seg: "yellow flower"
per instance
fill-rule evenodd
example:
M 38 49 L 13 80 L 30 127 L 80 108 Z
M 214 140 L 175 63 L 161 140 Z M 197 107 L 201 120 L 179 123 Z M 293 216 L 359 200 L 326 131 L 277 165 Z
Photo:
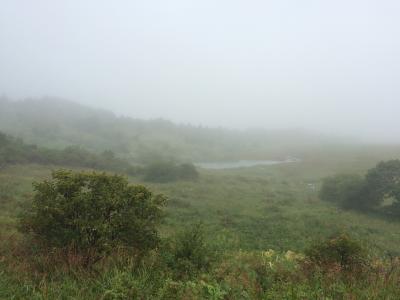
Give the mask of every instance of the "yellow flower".
M 273 257 L 275 255 L 275 251 L 271 249 L 267 250 L 269 251 L 264 251 L 262 254 L 262 256 L 269 258 Z
M 286 260 L 291 261 L 302 259 L 304 259 L 304 256 L 301 254 L 296 253 L 292 251 L 288 250 L 285 255 Z
M 286 260 L 292 261 L 293 260 L 296 258 L 296 253 L 292 251 L 288 250 L 285 255 Z

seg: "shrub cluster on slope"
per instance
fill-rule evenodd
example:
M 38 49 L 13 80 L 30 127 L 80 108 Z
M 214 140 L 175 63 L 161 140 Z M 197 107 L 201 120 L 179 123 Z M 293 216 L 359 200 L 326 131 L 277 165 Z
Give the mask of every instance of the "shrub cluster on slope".
M 108 150 L 100 154 L 95 154 L 77 146 L 69 146 L 62 150 L 50 149 L 27 144 L 20 140 L 0 132 L 0 168 L 7 165 L 31 163 L 70 166 L 89 168 L 100 170 L 117 171 L 115 172 L 126 173 L 133 176 L 143 176 L 144 180 L 155 182 L 167 182 L 179 180 L 193 180 L 197 179 L 199 175 L 194 165 L 190 163 L 177 164 L 177 163 L 165 161 L 156 161 L 143 166 L 133 165 L 129 163 L 126 159 L 117 158 L 112 151 Z
M 362 177 L 358 175 L 338 175 L 330 177 L 324 179 L 320 192 L 320 199 L 326 201 L 335 203 L 345 208 L 350 208 L 362 210 L 379 210 L 389 214 L 400 216 L 400 160 L 388 160 L 390 161 L 381 162 L 367 172 L 366 176 Z
M 27 144 L 20 140 L 0 132 L 0 167 L 10 164 L 21 164 L 28 163 L 49 164 L 74 166 L 108 170 L 123 171 L 127 168 L 127 162 L 121 159 L 116 158 L 111 151 L 105 151 L 101 154 L 95 154 L 76 146 L 69 146 L 62 150 L 50 149 Z

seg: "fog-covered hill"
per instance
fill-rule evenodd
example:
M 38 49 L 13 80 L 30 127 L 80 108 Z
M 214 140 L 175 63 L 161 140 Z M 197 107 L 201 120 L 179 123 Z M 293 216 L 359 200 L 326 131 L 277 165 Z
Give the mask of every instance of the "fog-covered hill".
M 52 98 L 30 99 L 19 101 L 13 101 L 3 97 L 0 101 L 0 130 L 17 137 L 23 138 L 25 142 L 47 147 L 60 149 L 70 145 L 78 145 L 92 151 L 99 152 L 106 150 L 111 150 L 121 156 L 144 162 L 159 157 L 190 161 L 230 160 L 241 159 L 263 159 L 284 158 L 288 156 L 301 156 L 309 150 L 340 143 L 348 143 L 344 140 L 334 139 L 300 130 L 266 130 L 260 129 L 238 130 L 198 127 L 189 125 L 175 124 L 169 121 L 159 119 L 155 120 L 142 120 L 125 117 L 120 117 L 111 112 L 92 108 L 66 100 Z

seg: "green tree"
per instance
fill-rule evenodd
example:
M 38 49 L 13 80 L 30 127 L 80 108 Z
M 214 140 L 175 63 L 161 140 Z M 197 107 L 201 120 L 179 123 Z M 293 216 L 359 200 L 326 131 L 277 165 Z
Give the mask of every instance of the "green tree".
M 341 174 L 330 177 L 324 178 L 322 185 L 319 195 L 321 200 L 329 202 L 335 203 L 345 208 L 351 208 L 360 209 L 365 207 L 364 199 L 363 194 L 364 184 L 364 180 L 361 176 L 357 175 L 349 174 Z
M 369 170 L 366 176 L 365 193 L 366 197 L 365 200 L 369 206 L 374 207 L 378 206 L 382 204 L 385 198 L 392 198 L 394 202 L 393 203 L 392 208 L 397 207 L 400 203 L 400 160 L 390 160 L 385 162 L 381 162 L 374 168 Z
M 143 252 L 158 246 L 159 241 L 157 226 L 162 218 L 162 208 L 166 200 L 162 195 L 155 196 L 144 186 L 129 185 L 125 178 L 117 175 L 108 175 L 104 173 L 87 173 L 83 172 L 75 173 L 71 171 L 60 170 L 52 173 L 52 179 L 34 184 L 35 195 L 31 209 L 20 219 L 22 232 L 31 234 L 35 243 L 42 249 L 54 248 L 64 250 L 70 249 L 86 258 L 83 263 L 87 266 L 106 256 L 114 249 L 120 247 L 126 247 Z

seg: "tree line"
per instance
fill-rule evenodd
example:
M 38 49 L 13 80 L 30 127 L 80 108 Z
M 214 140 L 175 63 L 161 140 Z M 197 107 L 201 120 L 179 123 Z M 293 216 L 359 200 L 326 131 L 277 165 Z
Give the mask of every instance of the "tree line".
M 15 138 L 4 133 L 0 132 L 0 166 L 31 163 L 44 164 L 64 165 L 69 166 L 83 167 L 116 171 L 124 171 L 126 168 L 126 162 L 122 159 L 116 158 L 112 151 L 104 151 L 103 153 L 99 154 L 92 153 L 78 146 L 69 146 L 61 150 L 55 149 L 50 149 L 38 146 L 34 144 L 27 144 L 21 139 Z
M 155 158 L 154 161 L 145 165 L 135 165 L 126 159 L 119 158 L 110 150 L 106 150 L 99 154 L 94 153 L 78 146 L 69 146 L 61 150 L 42 147 L 32 144 L 27 144 L 22 140 L 0 132 L 0 168 L 8 165 L 34 163 L 39 164 L 89 168 L 99 170 L 105 170 L 128 174 L 134 176 L 141 176 L 145 181 L 160 182 L 166 182 L 180 180 L 193 180 L 198 177 L 198 173 L 194 165 L 190 163 L 179 163 L 172 161 L 166 161 Z

